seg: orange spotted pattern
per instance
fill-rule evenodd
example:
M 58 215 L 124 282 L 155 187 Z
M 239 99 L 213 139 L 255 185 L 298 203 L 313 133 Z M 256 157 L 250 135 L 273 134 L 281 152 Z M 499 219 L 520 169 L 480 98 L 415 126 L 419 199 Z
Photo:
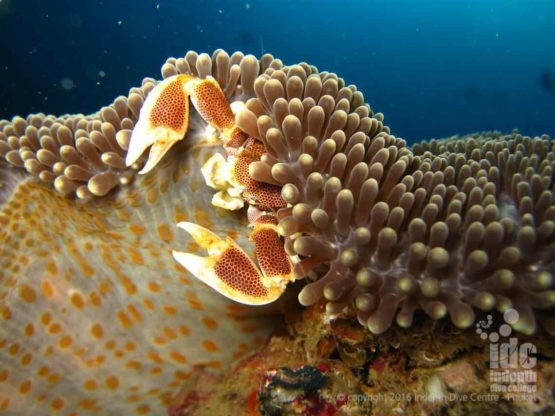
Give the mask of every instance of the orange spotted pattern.
M 194 90 L 195 99 L 197 103 L 196 107 L 203 119 L 216 128 L 223 130 L 232 128 L 235 124 L 234 117 L 228 102 L 223 92 L 216 81 L 211 79 L 206 79 L 199 81 Z
M 183 89 L 180 79 L 176 78 L 175 80 L 167 84 L 165 88 L 160 94 L 150 113 L 150 122 L 153 127 L 157 127 L 161 126 L 170 128 L 177 131 L 181 130 L 188 121 L 188 99 Z
M 225 144 L 225 145 L 229 147 L 238 148 L 242 146 L 246 141 L 248 139 L 248 135 L 241 130 L 236 125 L 226 132 L 228 139 Z
M 246 142 L 238 157 L 235 162 L 234 169 L 235 180 L 240 184 L 246 187 L 242 195 L 251 203 L 262 209 L 276 209 L 288 206 L 281 196 L 281 187 L 256 181 L 252 179 L 249 173 L 249 165 L 255 161 L 259 161 L 261 156 L 265 152 L 263 144 L 254 138 L 249 138 Z
M 279 235 L 275 229 L 267 228 L 256 228 L 251 235 L 251 239 L 255 242 L 256 246 L 255 252 L 258 263 L 266 276 L 272 276 L 289 275 L 291 272 L 291 264 L 288 257 L 283 249 L 283 243 Z
M 253 138 L 249 138 L 245 143 L 239 154 L 234 167 L 235 178 L 240 185 L 248 186 L 251 181 L 253 181 L 249 174 L 248 169 L 249 165 L 254 161 L 258 161 L 265 151 L 262 143 Z
M 267 290 L 260 281 L 260 278 L 256 270 L 253 270 L 251 263 L 244 253 L 233 247 L 226 250 L 221 256 L 215 266 L 215 272 L 218 277 L 229 286 L 234 289 L 249 296 L 256 297 L 263 297 L 267 295 Z

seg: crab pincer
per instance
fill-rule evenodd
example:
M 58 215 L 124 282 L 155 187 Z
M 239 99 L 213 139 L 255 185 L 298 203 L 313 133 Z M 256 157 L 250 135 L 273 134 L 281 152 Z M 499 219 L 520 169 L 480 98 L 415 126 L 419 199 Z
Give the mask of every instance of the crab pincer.
M 252 305 L 261 305 L 273 302 L 281 296 L 287 284 L 294 279 L 291 265 L 272 221 L 264 221 L 255 225 L 250 237 L 255 243 L 256 256 L 262 272 L 244 251 L 230 238 L 223 239 L 205 228 L 191 222 L 180 222 L 177 226 L 188 232 L 199 245 L 208 251 L 208 256 L 203 257 L 180 251 L 173 251 L 174 258 L 200 280 L 218 292 L 231 299 L 241 303 Z
M 180 74 L 168 78 L 157 85 L 148 96 L 141 110 L 138 122 L 133 130 L 126 159 L 126 165 L 129 166 L 136 162 L 150 146 L 150 151 L 146 164 L 139 173 L 146 174 L 156 166 L 170 149 L 179 141 L 184 139 L 188 129 L 190 116 L 189 103 L 189 97 L 198 113 L 213 127 L 220 131 L 225 146 L 238 147 L 245 141 L 247 136 L 236 126 L 233 113 L 225 96 L 218 83 L 211 76 L 203 79 L 187 74 Z
M 134 128 L 132 133 L 126 158 L 126 165 L 130 166 L 138 160 L 146 149 L 150 147 L 150 152 L 146 163 L 139 174 L 146 174 L 156 166 L 173 145 L 184 138 L 189 126 L 189 108 L 188 93 L 184 87 L 193 77 L 189 75 L 178 75 L 167 79 L 156 86 L 147 97 L 146 101 L 141 109 L 138 122 Z

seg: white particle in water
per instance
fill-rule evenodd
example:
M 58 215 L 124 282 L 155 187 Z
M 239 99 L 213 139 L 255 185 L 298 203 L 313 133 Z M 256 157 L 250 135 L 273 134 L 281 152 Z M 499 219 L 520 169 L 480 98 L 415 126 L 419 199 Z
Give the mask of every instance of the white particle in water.
M 100 70 L 98 74 L 99 74 L 100 77 L 104 77 L 106 76 L 106 72 L 102 70 Z
M 67 78 L 62 78 L 60 82 L 61 85 L 64 90 L 68 91 L 74 88 L 75 84 L 73 80 L 70 78 L 65 77 Z

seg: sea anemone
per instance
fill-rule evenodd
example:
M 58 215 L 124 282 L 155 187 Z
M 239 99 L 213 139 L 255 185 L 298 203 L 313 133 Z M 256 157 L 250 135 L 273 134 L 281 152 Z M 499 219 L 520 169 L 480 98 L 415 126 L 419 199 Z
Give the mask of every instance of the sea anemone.
M 95 114 L 56 117 L 39 114 L 0 122 L 0 204 L 0 281 L 0 310 L 3 321 L 0 330 L 0 409 L 16 414 L 38 410 L 138 414 L 159 413 L 195 364 L 220 370 L 263 340 L 273 327 L 273 321 L 254 309 L 234 304 L 203 285 L 172 259 L 171 250 L 178 247 L 194 254 L 201 249 L 190 237 L 174 228 L 175 222 L 190 221 L 233 239 L 251 254 L 244 211 L 232 212 L 212 206 L 213 191 L 206 184 L 200 169 L 214 153 L 224 153 L 216 136 L 199 115 L 192 111 L 188 133 L 148 175 L 136 176 L 145 159 L 126 168 L 124 160 L 143 102 L 157 81 L 149 79 Z M 476 311 L 517 309 L 521 318 L 513 327 L 525 333 L 535 332 L 537 319 L 551 335 L 555 333 L 553 276 L 555 253 L 555 207 L 553 203 L 554 148 L 550 138 L 492 134 L 420 143 L 410 148 L 384 125 L 382 113 L 374 113 L 360 91 L 337 76 L 304 63 L 287 67 L 269 55 L 260 58 L 216 51 L 212 56 L 188 52 L 183 59 L 170 58 L 161 68 L 164 79 L 177 74 L 215 77 L 231 104 L 239 103 L 235 121 L 240 129 L 263 144 L 265 153 L 248 167 L 251 179 L 281 187 L 287 207 L 277 210 L 278 228 L 298 279 L 308 280 L 298 297 L 303 306 L 325 300 L 328 316 L 354 316 L 373 333 L 383 333 L 395 322 L 409 328 L 418 310 L 437 320 L 449 315 L 455 326 L 465 328 L 473 324 Z M 23 168 L 32 175 L 22 175 L 16 168 Z
M 416 311 L 422 310 L 432 319 L 440 319 L 448 314 L 456 327 L 465 328 L 474 323 L 476 311 L 517 309 L 521 317 L 513 328 L 528 334 L 535 332 L 537 317 L 549 333 L 555 333 L 553 275 L 555 264 L 555 208 L 553 201 L 555 158 L 553 143 L 548 136 L 532 138 L 515 133 L 508 135 L 493 134 L 424 142 L 409 148 L 382 124 L 383 116 L 372 112 L 355 89 L 334 76 L 308 73 L 299 65 L 263 74 L 256 82 L 256 95 L 236 117 L 240 128 L 262 141 L 267 151 L 262 161 L 250 165 L 250 174 L 257 180 L 282 185 L 282 196 L 290 206 L 280 211 L 278 229 L 284 238 L 286 251 L 301 258 L 295 269 L 297 277 L 308 276 L 314 281 L 305 286 L 299 295 L 301 304 L 310 305 L 324 298 L 330 315 L 339 314 L 350 308 L 356 312 L 358 321 L 375 334 L 388 330 L 394 319 L 402 328 L 411 326 Z

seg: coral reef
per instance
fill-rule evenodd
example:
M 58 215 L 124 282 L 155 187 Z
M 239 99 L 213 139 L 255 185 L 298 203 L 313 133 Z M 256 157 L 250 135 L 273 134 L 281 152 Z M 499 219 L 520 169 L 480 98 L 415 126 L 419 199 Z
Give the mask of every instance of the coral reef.
M 211 381 L 208 389 L 194 378 L 184 383 L 183 392 L 175 397 L 172 416 L 221 414 L 258 416 L 291 415 L 342 416 L 423 415 L 427 414 L 456 415 L 550 415 L 555 409 L 555 400 L 552 393 L 555 386 L 555 348 L 550 338 L 522 336 L 518 341 L 534 343 L 541 353 L 534 371 L 537 376 L 533 394 L 520 396 L 516 393 L 491 391 L 488 344 L 471 331 L 458 329 L 447 321 L 421 320 L 409 329 L 394 327 L 382 335 L 373 335 L 351 319 L 338 319 L 329 323 L 325 318 L 325 300 L 302 311 L 291 305 L 287 310 L 287 326 L 273 336 L 264 347 L 239 362 L 226 377 Z
M 235 122 L 239 129 L 263 145 L 263 152 L 247 164 L 249 180 L 279 187 L 287 206 L 276 210 L 277 227 L 297 279 L 305 281 L 297 299 L 314 314 L 292 339 L 274 337 L 254 361 L 261 360 L 266 389 L 251 404 L 270 413 L 284 405 L 330 412 L 353 405 L 332 399 L 336 393 L 349 394 L 368 382 L 349 366 L 380 372 L 396 360 L 399 349 L 374 357 L 372 352 L 381 341 L 372 334 L 383 334 L 385 344 L 401 333 L 405 360 L 411 348 L 418 354 L 454 336 L 459 349 L 466 341 L 466 332 L 438 332 L 440 339 L 419 333 L 422 324 L 448 326 L 446 315 L 457 328 L 470 328 L 478 314 L 516 309 L 521 317 L 512 327 L 528 336 L 538 331 L 538 321 L 549 334 L 555 334 L 554 304 L 555 210 L 553 202 L 555 154 L 551 138 L 491 133 L 419 143 L 410 148 L 384 125 L 382 114 L 373 112 L 360 91 L 333 73 L 322 72 L 305 63 L 287 67 L 268 54 L 260 58 L 217 50 L 212 56 L 190 52 L 180 59 L 170 58 L 162 67 L 162 78 L 186 73 L 203 80 L 212 75 L 236 112 Z M 138 87 L 93 115 L 47 116 L 40 114 L 0 121 L 0 409 L 10 414 L 52 413 L 161 414 L 183 381 L 220 379 L 212 371 L 220 371 L 261 344 L 277 325 L 271 310 L 237 305 L 208 288 L 172 259 L 173 248 L 200 254 L 199 242 L 173 227 L 184 220 L 234 240 L 247 254 L 254 254 L 244 211 L 232 212 L 212 204 L 214 192 L 201 172 L 214 153 L 226 158 L 220 132 L 212 130 L 204 115 L 190 111 L 187 134 L 145 176 L 136 175 L 148 159 L 142 157 L 128 166 L 125 162 L 132 134 L 149 93 L 159 84 L 149 77 Z M 457 362 L 453 352 L 453 368 L 432 386 L 456 385 L 455 374 L 471 367 L 484 369 L 484 360 L 467 354 Z M 172 411 L 179 415 L 203 397 L 208 400 L 221 394 L 199 381 L 202 391 L 196 396 L 186 393 Z M 336 380 L 320 389 L 294 383 L 305 374 L 311 380 Z M 344 326 L 358 341 L 330 345 Z M 289 401 L 274 393 L 282 388 L 293 392 Z M 252 387 L 248 363 L 241 379 Z M 483 388 L 465 381 L 463 391 Z M 383 384 L 376 390 L 386 392 L 392 385 Z M 298 350 L 301 339 L 311 344 Z M 349 386 L 332 387 L 346 379 Z M 336 348 L 340 359 L 329 358 Z M 425 314 L 434 320 L 415 319 Z M 435 366 L 447 365 L 443 358 Z

